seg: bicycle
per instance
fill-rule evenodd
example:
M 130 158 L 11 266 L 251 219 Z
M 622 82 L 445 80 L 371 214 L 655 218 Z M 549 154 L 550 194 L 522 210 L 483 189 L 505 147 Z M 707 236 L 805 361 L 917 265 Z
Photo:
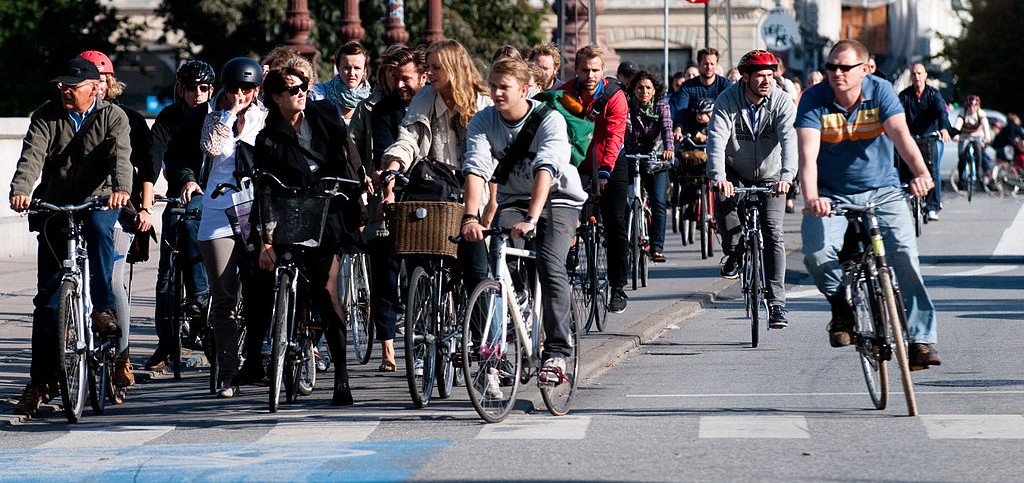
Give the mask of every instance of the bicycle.
M 853 343 L 858 353 L 869 394 L 876 409 L 885 409 L 888 401 L 888 381 L 887 363 L 895 353 L 909 414 L 914 417 L 918 414 L 904 332 L 907 324 L 906 313 L 895 275 L 888 265 L 881 230 L 875 213 L 876 207 L 892 202 L 903 201 L 907 195 L 904 191 L 898 191 L 882 199 L 862 206 L 832 201 L 833 215 L 848 217 L 853 237 L 848 234 L 847 240 L 855 240 L 856 246 L 843 248 L 840 259 L 843 272 L 840 290 L 850 305 L 854 314 Z
M 647 154 L 626 154 L 625 158 L 631 161 L 633 165 L 634 175 L 628 198 L 629 202 L 629 213 L 627 217 L 627 237 L 629 245 L 628 262 L 632 280 L 632 289 L 637 291 L 638 285 L 646 288 L 649 274 L 650 248 L 651 242 L 649 228 L 652 213 L 648 200 L 646 190 L 642 188 L 641 169 L 645 166 L 653 166 L 662 163 L 660 153 L 653 153 Z
M 112 385 L 113 361 L 113 351 L 117 350 L 117 344 L 109 340 L 96 346 L 97 335 L 92 330 L 91 315 L 93 308 L 90 292 L 89 260 L 84 233 L 83 221 L 77 216 L 80 211 L 106 210 L 106 197 L 93 196 L 81 204 L 59 206 L 39 199 L 31 201 L 29 214 L 59 215 L 67 221 L 62 233 L 66 236 L 66 249 L 58 291 L 57 324 L 57 345 L 60 359 L 57 365 L 57 378 L 62 404 L 62 410 L 69 423 L 78 423 L 83 413 L 87 390 L 91 392 L 94 413 L 102 414 L 106 400 L 117 405 L 117 390 Z M 47 219 L 47 224 L 54 220 L 55 216 Z M 43 232 L 48 232 L 45 226 Z
M 368 258 L 366 254 L 361 252 L 343 254 L 340 261 L 339 282 L 339 292 L 343 314 L 347 321 L 356 360 L 359 364 L 368 364 L 372 354 L 374 331 L 374 326 L 370 321 L 370 290 L 368 268 Z
M 704 173 L 705 164 L 700 164 L 681 169 L 678 180 L 683 189 L 691 192 L 692 196 L 685 204 L 681 192 L 676 215 L 679 219 L 678 224 L 684 228 L 679 230 L 684 246 L 694 242 L 694 232 L 699 233 L 700 252 L 702 260 L 714 257 L 715 234 L 717 230 L 714 212 L 714 197 L 711 183 Z M 698 144 L 688 135 L 681 143 L 688 146 L 688 150 L 704 152 L 707 144 Z M 687 222 L 683 221 L 686 211 L 690 211 L 693 217 Z
M 953 190 L 959 193 L 966 189 L 968 202 L 972 201 L 976 185 L 981 184 L 983 190 L 987 190 L 982 179 L 978 174 L 978 164 L 980 157 L 984 153 L 978 153 L 976 144 L 972 141 L 968 140 L 962 140 L 961 145 L 966 144 L 962 151 L 961 159 L 966 159 L 962 173 L 957 170 L 952 170 L 950 174 L 950 184 Z
M 510 247 L 511 229 L 497 228 L 484 231 L 484 235 L 492 237 L 492 270 L 496 279 L 484 281 L 475 288 L 469 298 L 461 333 L 463 350 L 461 361 L 471 402 L 480 417 L 490 423 L 502 422 L 508 415 L 514 404 L 520 383 L 526 384 L 536 375 L 545 405 L 551 414 L 560 416 L 568 413 L 576 396 L 579 379 L 580 333 L 581 315 L 576 304 L 571 304 L 570 327 L 570 342 L 572 353 L 566 359 L 565 373 L 547 375 L 558 382 L 541 382 L 542 369 L 541 350 L 543 346 L 542 311 L 542 289 L 536 270 L 530 270 L 529 285 L 520 297 L 513 282 L 511 269 L 507 263 L 508 256 L 515 259 L 516 274 L 525 269 L 523 261 L 536 259 L 536 253 L 531 250 Z
M 607 306 L 610 300 L 610 286 L 607 275 L 607 257 L 604 227 L 600 220 L 600 210 L 596 198 L 591 197 L 585 204 L 583 211 L 584 215 L 576 231 L 575 241 L 569 252 L 567 266 L 572 290 L 571 295 L 573 302 L 581 308 L 586 320 L 583 330 L 588 334 L 594 327 L 599 332 L 604 332 L 608 314 Z
M 740 276 L 746 314 L 751 320 L 751 347 L 756 348 L 759 343 L 759 329 L 762 312 L 767 316 L 768 307 L 766 299 L 767 292 L 763 250 L 764 238 L 761 227 L 761 206 L 765 197 L 775 193 L 774 186 L 754 186 L 752 187 L 738 187 L 734 188 L 739 199 L 737 204 L 740 215 L 741 234 L 739 246 L 743 247 Z

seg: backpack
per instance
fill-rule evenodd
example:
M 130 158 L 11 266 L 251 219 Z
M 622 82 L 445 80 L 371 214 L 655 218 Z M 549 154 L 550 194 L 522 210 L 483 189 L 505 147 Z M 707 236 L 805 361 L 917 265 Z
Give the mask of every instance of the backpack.
M 581 102 L 572 95 L 567 93 L 563 90 L 551 90 L 538 93 L 532 98 L 551 107 L 560 114 L 566 120 L 569 142 L 572 150 L 571 161 L 574 166 L 579 166 L 585 159 L 590 147 L 595 127 L 595 122 L 602 114 L 607 104 L 613 95 L 622 89 L 622 84 L 613 78 L 608 78 L 602 95 L 594 101 L 589 112 L 584 113 Z

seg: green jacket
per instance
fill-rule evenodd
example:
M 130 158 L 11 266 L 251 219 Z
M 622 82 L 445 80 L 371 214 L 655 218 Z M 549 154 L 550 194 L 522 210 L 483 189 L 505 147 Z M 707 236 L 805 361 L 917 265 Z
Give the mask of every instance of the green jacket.
M 76 133 L 68 113 L 59 100 L 52 100 L 45 103 L 33 113 L 11 185 L 10 195 L 28 195 L 57 204 L 81 203 L 91 195 L 107 195 L 117 191 L 132 192 L 133 168 L 131 162 L 130 129 L 127 116 L 122 109 L 104 100 L 98 100 L 95 108 L 82 124 L 83 130 L 78 141 L 71 143 Z M 32 189 L 38 179 L 40 184 L 33 193 Z

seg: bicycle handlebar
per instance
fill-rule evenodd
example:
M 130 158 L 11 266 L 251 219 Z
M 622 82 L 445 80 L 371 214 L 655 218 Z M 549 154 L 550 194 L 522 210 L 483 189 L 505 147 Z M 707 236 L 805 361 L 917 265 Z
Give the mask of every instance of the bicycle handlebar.
M 187 204 L 183 199 L 179 197 L 175 198 L 161 197 L 154 198 L 154 203 L 165 203 L 168 205 L 167 209 L 170 214 L 189 217 L 201 217 L 201 208 L 186 208 Z
M 694 141 L 691 134 L 690 136 L 689 134 L 683 137 L 682 143 L 687 145 L 694 149 L 706 150 L 706 144 L 699 144 Z
M 495 237 L 511 237 L 512 233 L 512 228 L 495 227 L 490 229 L 483 230 L 483 235 L 486 237 L 494 236 Z M 461 234 L 447 237 L 451 243 L 460 243 L 463 239 Z M 536 236 L 536 229 L 524 234 L 523 238 L 528 241 Z
M 87 201 L 80 204 L 70 205 L 56 205 L 41 199 L 31 200 L 29 213 L 54 212 L 63 212 L 67 213 L 87 210 L 102 211 L 108 209 L 106 205 L 109 195 L 103 196 L 92 196 Z
M 409 178 L 399 171 L 395 170 L 386 170 L 381 173 L 381 185 L 389 183 L 392 179 L 396 179 L 404 185 L 409 183 Z

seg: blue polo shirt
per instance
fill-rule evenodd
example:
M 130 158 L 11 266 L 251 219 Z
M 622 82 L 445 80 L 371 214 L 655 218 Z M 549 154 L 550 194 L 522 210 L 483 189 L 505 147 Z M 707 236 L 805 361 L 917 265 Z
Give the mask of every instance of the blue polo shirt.
M 900 186 L 898 172 L 894 164 L 894 145 L 884 132 L 883 123 L 894 115 L 905 112 L 893 87 L 883 79 L 868 75 L 863 79 L 861 100 L 852 111 L 847 111 L 835 103 L 834 91 L 828 82 L 819 83 L 804 92 L 799 103 L 795 123 L 795 128 L 811 128 L 821 131 L 821 147 L 817 161 L 819 189 L 824 193 L 835 194 L 854 194 L 889 186 Z

